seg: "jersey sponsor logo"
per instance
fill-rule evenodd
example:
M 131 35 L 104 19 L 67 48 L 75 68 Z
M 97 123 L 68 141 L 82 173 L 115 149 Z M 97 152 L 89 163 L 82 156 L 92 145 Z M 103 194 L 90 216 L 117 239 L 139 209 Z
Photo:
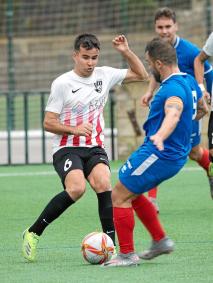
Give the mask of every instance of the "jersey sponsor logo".
M 81 89 L 82 88 L 79 88 L 75 90 L 72 90 L 72 93 L 75 93 Z
M 96 110 L 101 109 L 103 108 L 107 100 L 107 98 L 105 95 L 104 97 L 102 96 L 100 97 L 98 97 L 100 98 L 92 101 L 91 100 L 89 106 L 89 110 L 92 111 Z
M 103 85 L 102 80 L 97 80 L 95 84 L 94 82 L 95 90 L 96 92 L 101 93 L 102 89 L 102 83 Z
M 64 170 L 65 172 L 70 169 L 72 165 L 72 161 L 68 159 L 65 161 L 64 168 Z

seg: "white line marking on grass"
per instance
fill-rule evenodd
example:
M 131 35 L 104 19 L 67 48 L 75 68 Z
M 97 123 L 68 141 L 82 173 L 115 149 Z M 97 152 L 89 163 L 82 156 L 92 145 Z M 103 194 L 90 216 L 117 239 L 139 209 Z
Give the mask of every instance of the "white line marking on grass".
M 56 172 L 52 171 L 54 172 L 50 171 L 44 171 L 40 172 L 28 172 L 24 173 L 23 171 L 23 173 L 19 172 L 13 173 L 0 173 L 0 177 L 21 177 L 25 176 L 23 177 L 32 176 L 43 176 L 52 175 L 56 175 Z
M 40 172 L 36 171 L 38 172 L 25 172 L 27 173 L 22 172 L 6 173 L 0 173 L 0 177 L 23 177 L 40 176 L 47 176 L 56 175 L 56 172 L 54 171 L 44 171 Z M 203 170 L 202 168 L 198 167 L 186 167 L 181 170 L 181 171 L 185 172 L 189 171 L 193 172 L 194 171 L 199 171 Z M 114 169 L 110 171 L 113 173 L 117 173 L 118 171 L 119 170 Z

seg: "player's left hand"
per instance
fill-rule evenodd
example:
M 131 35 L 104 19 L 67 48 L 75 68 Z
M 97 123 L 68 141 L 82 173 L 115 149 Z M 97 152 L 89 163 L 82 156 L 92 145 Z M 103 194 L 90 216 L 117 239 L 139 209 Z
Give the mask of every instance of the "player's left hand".
M 125 52 L 125 51 L 129 50 L 128 42 L 125 36 L 123 35 L 119 35 L 115 37 L 112 41 L 114 48 L 121 52 Z
M 154 134 L 156 135 L 150 136 L 150 139 L 157 148 L 159 151 L 163 151 L 164 149 L 163 139 L 158 134 Z

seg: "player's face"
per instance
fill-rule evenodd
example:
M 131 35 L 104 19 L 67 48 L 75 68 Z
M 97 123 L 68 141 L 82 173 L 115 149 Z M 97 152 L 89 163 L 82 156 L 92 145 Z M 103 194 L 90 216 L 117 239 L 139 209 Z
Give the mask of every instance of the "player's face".
M 176 37 L 176 33 L 178 29 L 177 24 L 171 19 L 166 17 L 162 17 L 157 20 L 156 19 L 155 26 L 155 31 L 158 35 L 159 36 L 167 41 L 171 43 L 174 43 Z
M 75 63 L 74 70 L 79 76 L 84 77 L 89 77 L 93 72 L 98 62 L 99 53 L 99 49 L 95 48 L 88 50 L 82 47 L 80 47 L 80 50 L 74 52 L 73 57 Z
M 159 71 L 159 63 L 157 61 L 155 62 L 150 58 L 152 57 L 150 57 L 148 52 L 146 52 L 145 57 L 149 67 L 149 69 L 152 74 L 157 82 L 161 83 L 162 79 L 161 80 L 161 75 Z

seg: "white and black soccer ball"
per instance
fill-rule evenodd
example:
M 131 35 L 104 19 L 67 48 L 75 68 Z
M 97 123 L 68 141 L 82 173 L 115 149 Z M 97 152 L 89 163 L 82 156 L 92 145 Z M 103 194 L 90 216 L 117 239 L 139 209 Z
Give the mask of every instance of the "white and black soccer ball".
M 102 232 L 93 232 L 85 236 L 81 244 L 81 249 L 84 259 L 88 262 L 92 264 L 101 264 L 111 259 L 115 249 L 112 239 L 106 234 Z

